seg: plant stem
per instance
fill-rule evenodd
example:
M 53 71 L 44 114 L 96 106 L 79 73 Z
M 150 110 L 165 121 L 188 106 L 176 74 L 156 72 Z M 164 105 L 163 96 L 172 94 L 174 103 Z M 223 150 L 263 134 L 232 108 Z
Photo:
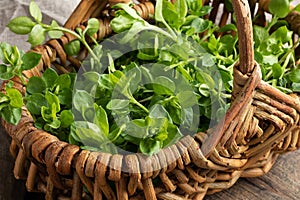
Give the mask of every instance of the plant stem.
M 276 24 L 279 18 L 275 15 L 274 15 L 271 21 L 268 25 L 267 28 L 267 32 L 269 32 L 272 26 Z
M 110 140 L 110 142 L 114 142 L 120 135 L 125 128 L 127 126 L 124 124 L 123 123 L 120 127 L 118 132 L 115 136 L 115 137 Z
M 163 35 L 168 36 L 166 37 L 173 39 L 171 40 L 176 41 L 177 36 L 176 35 L 173 31 L 172 31 L 169 33 L 160 28 L 156 27 L 157 26 L 150 25 L 149 28 L 144 29 L 146 30 L 155 31 Z M 170 29 L 172 30 L 170 27 L 169 32 L 170 30 Z
M 148 114 L 149 112 L 149 110 L 143 105 L 134 98 L 132 98 L 134 97 L 130 98 L 130 101 L 138 106 Z
M 22 83 L 22 85 L 26 86 L 27 85 L 27 81 L 26 83 L 24 76 L 21 74 L 22 75 L 18 75 L 18 76 Z
M 100 60 L 99 59 L 93 51 L 89 45 L 86 41 L 83 34 L 83 36 L 82 36 L 76 33 L 76 32 L 66 28 L 62 27 L 52 27 L 48 25 L 44 24 L 42 24 L 45 28 L 50 29 L 56 31 L 60 31 L 71 34 L 72 35 L 76 37 L 85 47 L 88 51 L 92 57 L 92 58 L 96 60 L 96 62 L 100 63 Z

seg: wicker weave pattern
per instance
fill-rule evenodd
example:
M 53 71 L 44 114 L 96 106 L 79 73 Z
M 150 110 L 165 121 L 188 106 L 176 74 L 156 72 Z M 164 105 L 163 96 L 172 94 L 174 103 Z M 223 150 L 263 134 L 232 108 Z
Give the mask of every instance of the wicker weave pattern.
M 24 106 L 21 122 L 16 126 L 2 122 L 9 135 L 13 138 L 10 151 L 16 158 L 14 173 L 17 178 L 27 178 L 26 186 L 29 191 L 41 191 L 46 193 L 46 199 L 59 199 L 63 197 L 69 199 L 90 199 L 89 195 L 83 190 L 83 184 L 94 199 L 177 199 L 202 199 L 205 195 L 214 193 L 230 187 L 241 177 L 253 177 L 260 176 L 268 172 L 271 168 L 279 154 L 300 148 L 299 127 L 300 99 L 296 94 L 286 95 L 261 80 L 260 71 L 253 58 L 253 42 L 250 15 L 254 15 L 255 0 L 249 1 L 251 11 L 247 7 L 247 1 L 241 0 L 233 0 L 235 10 L 238 22 L 240 49 L 241 54 L 240 61 L 234 68 L 234 90 L 231 109 L 226 113 L 224 121 L 218 125 L 214 131 L 210 130 L 206 133 L 198 133 L 193 136 L 186 136 L 174 145 L 162 150 L 157 154 L 151 157 L 135 154 L 125 156 L 81 150 L 76 146 L 60 141 L 54 136 L 41 130 L 37 130 L 33 125 L 33 120 Z M 87 53 L 84 49 L 76 58 L 66 56 L 62 46 L 73 39 L 70 35 L 65 35 L 61 39 L 48 41 L 45 45 L 36 47 L 31 50 L 43 54 L 41 63 L 35 68 L 25 73 L 28 78 L 32 76 L 40 76 L 47 67 L 53 66 L 62 73 L 68 73 L 71 69 L 80 67 L 80 61 L 86 57 Z M 112 5 L 120 1 L 111 0 L 110 2 L 94 0 L 83 0 L 67 22 L 65 26 L 73 29 L 78 25 L 84 30 L 86 20 L 91 17 L 99 17 L 101 28 L 95 37 L 98 41 L 113 33 L 109 26 L 110 17 L 114 15 L 107 5 Z M 147 19 L 149 15 L 154 13 L 154 5 L 150 2 L 143 2 L 134 7 L 142 17 Z M 299 33 L 298 22 L 300 17 L 295 13 L 291 13 L 287 18 L 295 32 Z M 214 0 L 212 3 L 213 9 L 209 18 L 215 21 L 222 0 Z M 224 7 L 219 25 L 224 26 L 231 14 Z M 268 1 L 259 1 L 259 8 L 257 14 L 263 14 Z M 15 87 L 24 93 L 24 89 L 18 80 L 14 79 Z M 265 24 L 265 17 L 259 17 L 256 24 Z M 158 177 L 164 185 L 156 185 L 153 180 Z M 126 173 L 121 170 L 125 165 L 128 170 Z M 167 167 L 164 163 L 170 163 Z

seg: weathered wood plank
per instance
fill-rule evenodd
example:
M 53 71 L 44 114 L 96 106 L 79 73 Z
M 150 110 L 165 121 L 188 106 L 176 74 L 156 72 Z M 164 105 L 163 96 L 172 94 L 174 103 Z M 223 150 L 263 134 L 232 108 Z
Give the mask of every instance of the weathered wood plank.
M 279 158 L 269 173 L 261 177 L 255 178 L 241 179 L 231 188 L 225 191 L 211 195 L 206 197 L 205 200 L 227 199 L 242 200 L 253 199 L 262 200 L 285 199 L 283 200 L 293 199 L 297 200 L 300 199 L 300 151 L 290 153 L 280 156 Z

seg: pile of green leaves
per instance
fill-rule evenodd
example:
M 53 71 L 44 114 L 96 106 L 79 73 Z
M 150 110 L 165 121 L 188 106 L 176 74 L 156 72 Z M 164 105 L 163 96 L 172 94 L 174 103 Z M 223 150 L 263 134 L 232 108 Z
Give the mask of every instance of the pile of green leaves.
M 233 68 L 239 57 L 237 45 L 238 38 L 235 23 L 219 27 L 203 17 L 211 11 L 211 6 L 202 6 L 202 0 L 177 0 L 173 4 L 166 0 L 158 0 L 155 7 L 154 24 L 144 21 L 129 5 L 123 4 L 115 5 L 116 15 L 110 24 L 116 35 L 99 44 L 92 36 L 99 28 L 98 20 L 90 19 L 85 30 L 77 29 L 73 31 L 61 27 L 54 21 L 49 25 L 43 24 L 41 12 L 35 3 L 31 2 L 30 11 L 31 17 L 18 17 L 12 20 L 8 26 L 13 32 L 20 34 L 29 34 L 29 42 L 34 46 L 43 42 L 46 33 L 53 38 L 58 38 L 65 32 L 74 35 L 77 39 L 65 45 L 65 50 L 70 56 L 78 54 L 82 45 L 89 50 L 90 57 L 83 62 L 80 72 L 60 75 L 53 69 L 47 69 L 41 77 L 32 77 L 26 82 L 21 71 L 31 69 L 40 61 L 41 56 L 34 53 L 19 53 L 18 49 L 5 43 L 0 44 L 0 55 L 5 65 L 1 65 L 1 79 L 9 79 L 15 76 L 19 77 L 27 88 L 24 97 L 9 83 L 6 87 L 6 94 L 1 94 L 0 110 L 2 118 L 15 125 L 20 119 L 23 101 L 35 120 L 35 126 L 55 134 L 61 139 L 80 146 L 85 149 L 115 153 L 124 151 L 139 152 L 149 155 L 155 154 L 161 149 L 174 143 L 184 135 L 206 130 L 211 126 L 215 125 L 228 109 L 232 90 Z M 270 0 L 270 10 L 274 16 L 267 27 L 254 26 L 255 59 L 260 66 L 264 80 L 287 93 L 300 91 L 300 72 L 295 63 L 294 50 L 300 42 L 292 43 L 292 33 L 283 19 L 289 12 L 289 0 Z M 228 9 L 232 9 L 231 1 L 225 1 Z M 94 44 L 87 44 L 87 38 L 92 40 Z
M 73 115 L 71 111 L 72 105 L 72 101 L 71 101 L 73 93 L 72 90 L 76 74 L 75 73 L 63 74 L 59 76 L 55 70 L 49 68 L 43 73 L 42 77 L 38 77 L 32 76 L 29 80 L 26 87 L 26 96 L 25 94 L 26 107 L 31 114 L 34 118 L 36 128 L 42 129 L 59 136 L 60 139 L 67 141 L 70 129 L 69 129 L 74 120 Z
M 6 81 L 11 79 L 14 77 L 18 77 L 20 82 L 27 84 L 24 78 L 22 75 L 22 71 L 31 69 L 37 65 L 42 55 L 32 52 L 25 53 L 14 46 L 14 47 L 4 42 L 0 43 L 0 44 L 0 58 L 3 62 L 0 66 L 0 79 Z M 23 101 L 22 95 L 19 90 L 13 88 L 13 84 L 10 80 L 6 85 L 5 94 L 0 92 L 0 104 L 1 118 L 13 124 L 17 124 L 20 120 L 22 111 Z
M 199 5 L 192 7 L 198 10 L 189 9 L 187 2 L 183 0 L 173 4 L 167 1 L 158 1 L 156 5 L 155 21 L 161 23 L 162 27 L 150 24 L 144 20 L 129 6 L 125 4 L 118 4 L 116 16 L 111 22 L 111 26 L 115 32 L 119 34 L 108 40 L 94 51 L 100 59 L 100 65 L 94 65 L 89 62 L 81 67 L 83 73 L 79 76 L 75 85 L 76 90 L 74 96 L 75 122 L 71 132 L 72 138 L 90 149 L 98 148 L 111 152 L 117 152 L 118 148 L 133 152 L 140 152 L 150 155 L 159 151 L 160 149 L 175 143 L 182 135 L 195 133 L 200 130 L 207 130 L 212 120 L 216 122 L 225 112 L 228 105 L 225 99 L 230 97 L 224 89 L 223 81 L 215 64 L 215 58 L 197 43 L 192 40 L 191 35 L 196 35 L 214 26 L 212 22 L 203 19 L 202 16 L 208 13 L 210 9 Z M 175 13 L 177 18 L 174 22 L 168 22 L 164 19 L 172 19 L 169 15 L 175 18 Z M 203 30 L 191 28 L 203 24 Z M 189 14 L 189 10 L 193 13 L 199 14 L 200 16 Z M 190 27 L 189 35 L 185 34 Z M 81 102 L 90 102 L 85 104 Z

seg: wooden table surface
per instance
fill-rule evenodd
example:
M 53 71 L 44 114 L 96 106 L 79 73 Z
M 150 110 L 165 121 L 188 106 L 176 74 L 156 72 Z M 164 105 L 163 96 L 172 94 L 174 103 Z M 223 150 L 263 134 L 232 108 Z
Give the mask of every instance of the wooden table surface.
M 205 200 L 210 200 L 221 199 L 225 200 L 229 199 L 238 200 L 272 200 L 276 199 L 285 200 L 300 200 L 300 150 L 294 152 L 285 154 L 280 156 L 273 167 L 270 172 L 263 176 L 257 178 L 253 178 L 241 179 L 231 188 L 222 192 L 211 195 L 206 197 Z

